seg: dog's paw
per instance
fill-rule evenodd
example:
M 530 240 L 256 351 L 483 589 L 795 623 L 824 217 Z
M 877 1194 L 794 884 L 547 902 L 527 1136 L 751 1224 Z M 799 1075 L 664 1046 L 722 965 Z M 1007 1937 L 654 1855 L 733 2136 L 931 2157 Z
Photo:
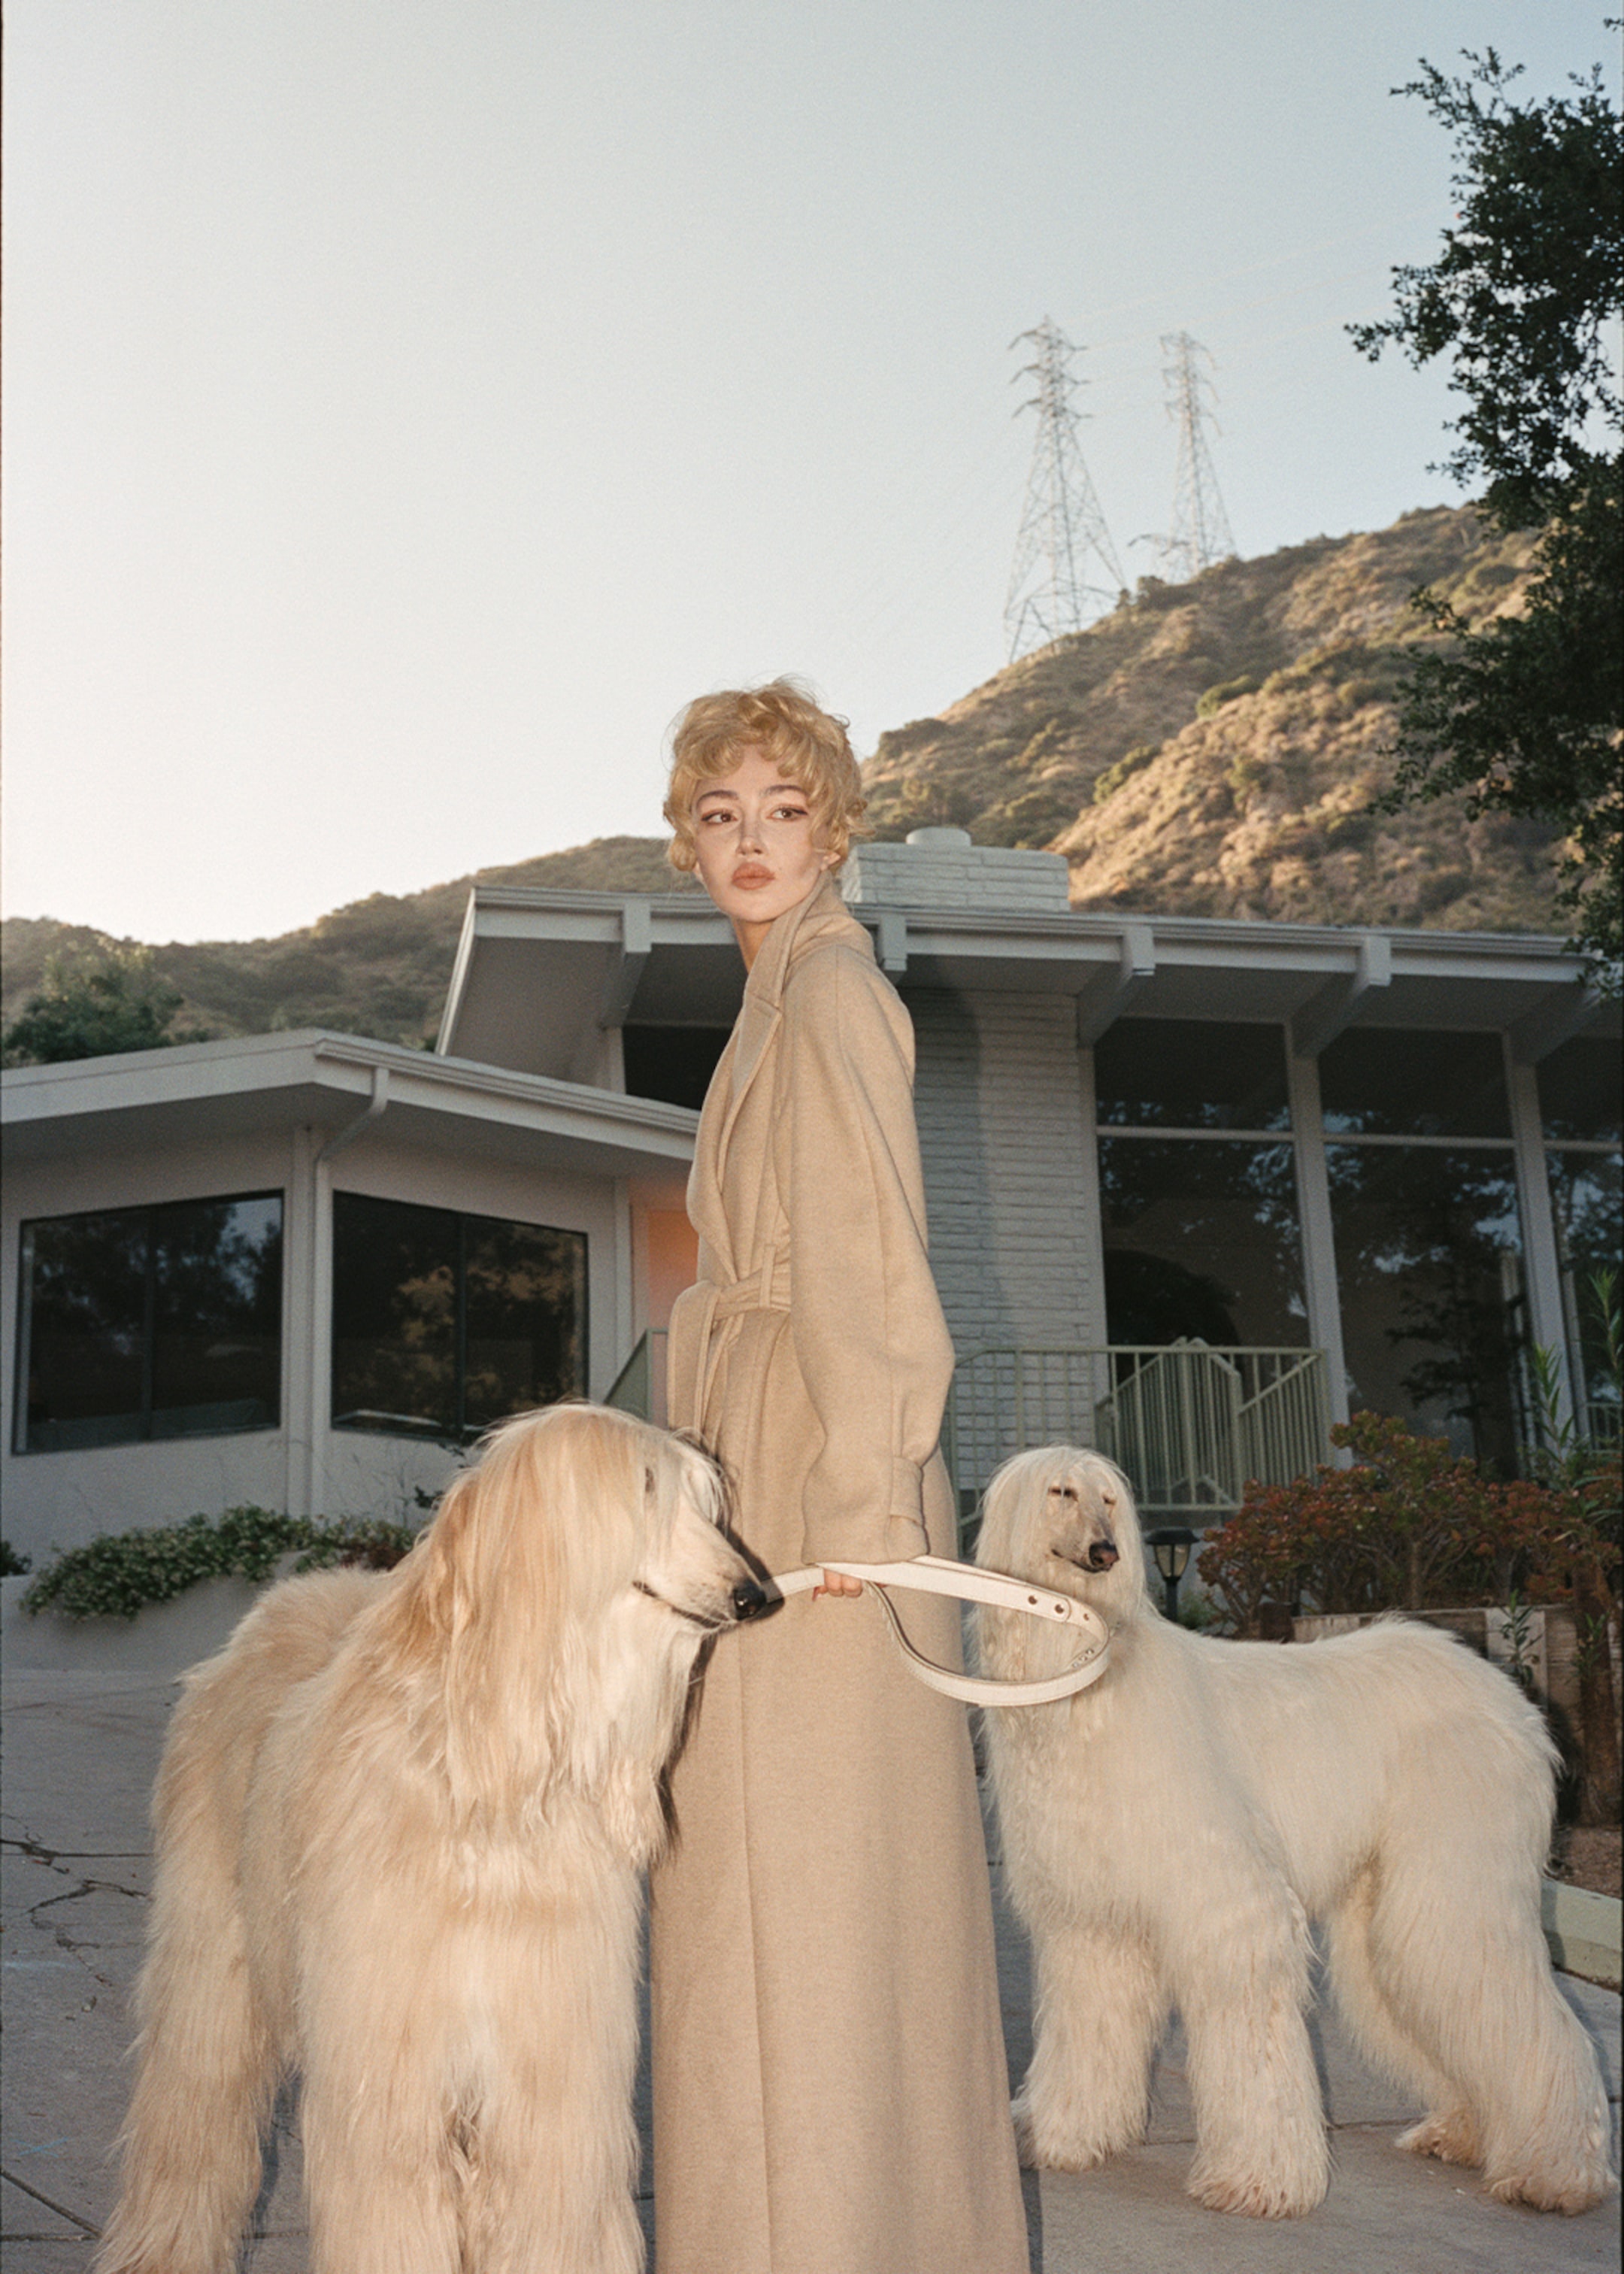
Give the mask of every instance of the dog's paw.
M 1189 2192 L 1207 2210 L 1229 2210 L 1243 2219 L 1300 2219 L 1323 2203 L 1331 2179 L 1331 2145 L 1320 2127 L 1304 2135 L 1293 2156 L 1275 2156 L 1266 2163 L 1224 2165 L 1200 2154 L 1190 2169 Z
M 1593 2209 L 1614 2190 L 1615 2182 L 1605 2158 L 1598 2156 L 1592 2167 L 1554 2171 L 1530 2170 L 1505 2174 L 1490 2180 L 1486 2191 L 1496 2200 L 1507 2204 L 1524 2204 L 1537 2210 L 1577 2216 Z
M 1080 2139 L 1066 2133 L 1017 2099 L 1011 2108 L 1019 2164 L 1024 2169 L 1079 2172 L 1099 2167 L 1114 2150 L 1109 2145 Z
M 1454 2165 L 1474 2165 L 1482 2161 L 1474 2123 L 1468 2110 L 1457 2108 L 1440 2114 L 1432 2114 L 1400 2135 L 1395 2144 L 1402 2151 Z
M 1329 2152 L 1308 2158 L 1300 2169 L 1263 2169 L 1221 2172 L 1198 2163 L 1192 2172 L 1187 2191 L 1205 2208 L 1233 2215 L 1274 2219 L 1303 2217 L 1315 2210 L 1323 2200 L 1329 2184 Z

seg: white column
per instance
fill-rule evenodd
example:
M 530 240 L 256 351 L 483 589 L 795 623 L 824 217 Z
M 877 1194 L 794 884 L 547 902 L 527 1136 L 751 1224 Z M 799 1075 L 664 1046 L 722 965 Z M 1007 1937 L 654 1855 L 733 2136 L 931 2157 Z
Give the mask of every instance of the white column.
M 312 1270 L 314 1252 L 312 1167 L 319 1133 L 302 1126 L 290 1133 L 284 1222 L 282 1390 L 282 1425 L 285 1460 L 283 1496 L 286 1510 L 295 1515 L 311 1515 L 312 1440 L 315 1424 L 309 1354 L 314 1330 Z
M 613 1239 L 613 1269 L 609 1281 L 613 1312 L 605 1327 L 595 1331 L 592 1338 L 597 1345 L 596 1362 L 589 1358 L 589 1374 L 598 1376 L 594 1395 L 602 1396 L 631 1352 L 634 1313 L 634 1234 L 630 1186 L 627 1178 L 616 1178 L 612 1186 Z
M 306 1351 L 311 1416 L 307 1487 L 312 1514 L 341 1513 L 327 1507 L 331 1441 L 333 1265 L 333 1171 L 331 1163 L 317 1156 L 312 1163 L 311 1265 L 312 1316 Z
M 1536 1067 L 1516 1062 L 1507 1046 L 1506 1069 L 1517 1186 L 1524 1245 L 1524 1276 L 1530 1337 L 1532 1344 L 1557 1353 L 1561 1419 L 1570 1418 L 1572 1391 L 1557 1242 L 1547 1170 Z
M 1082 1143 L 1082 1171 L 1079 1216 L 1079 1241 L 1082 1253 L 1084 1282 L 1079 1306 L 1083 1341 L 1089 1348 L 1106 1345 L 1109 1336 L 1105 1287 L 1103 1224 L 1094 1048 L 1085 1043 L 1078 1048 L 1079 1112 Z
M 1349 1419 L 1348 1387 L 1317 1058 L 1292 1052 L 1288 1034 L 1288 1079 L 1310 1341 L 1326 1354 L 1328 1409 L 1333 1425 Z

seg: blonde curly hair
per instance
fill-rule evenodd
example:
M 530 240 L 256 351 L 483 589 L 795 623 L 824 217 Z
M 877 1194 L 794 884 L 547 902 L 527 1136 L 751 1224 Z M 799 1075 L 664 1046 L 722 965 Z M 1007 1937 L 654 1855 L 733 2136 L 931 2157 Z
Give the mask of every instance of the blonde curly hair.
M 779 677 L 756 689 L 724 690 L 698 697 L 685 708 L 673 727 L 672 768 L 663 813 L 674 835 L 666 857 L 678 871 L 693 872 L 697 862 L 693 805 L 701 786 L 732 772 L 747 749 L 760 749 L 808 800 L 820 847 L 832 854 L 831 871 L 845 862 L 853 837 L 864 834 L 861 824 L 866 803 L 845 719 L 823 711 L 806 689 L 790 677 Z

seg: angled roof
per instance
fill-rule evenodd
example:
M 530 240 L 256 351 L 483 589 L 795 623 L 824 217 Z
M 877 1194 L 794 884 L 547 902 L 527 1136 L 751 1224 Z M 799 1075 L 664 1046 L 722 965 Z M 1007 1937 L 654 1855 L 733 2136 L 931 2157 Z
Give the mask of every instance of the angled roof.
M 1288 1022 L 1299 1049 L 1312 1054 L 1350 1025 L 1510 1032 L 1518 1053 L 1535 1059 L 1575 1032 L 1616 1032 L 1619 1010 L 1587 987 L 1583 962 L 1554 937 L 1172 917 L 887 906 L 853 901 L 851 912 L 875 933 L 879 960 L 903 989 L 1060 993 L 1076 1001 L 1079 1036 L 1093 1041 L 1119 1015 Z M 737 1010 L 744 975 L 727 921 L 697 892 L 658 897 L 486 886 L 471 892 L 437 1049 L 546 1075 L 568 1072 L 598 1025 L 729 1026 Z
M 58 1156 L 90 1146 L 105 1152 L 309 1125 L 324 1133 L 331 1154 L 373 1126 L 396 1142 L 479 1156 L 621 1176 L 682 1169 L 690 1158 L 697 1115 L 685 1109 L 558 1080 L 314 1028 L 8 1070 L 0 1088 L 0 1132 L 6 1160 L 18 1162 Z

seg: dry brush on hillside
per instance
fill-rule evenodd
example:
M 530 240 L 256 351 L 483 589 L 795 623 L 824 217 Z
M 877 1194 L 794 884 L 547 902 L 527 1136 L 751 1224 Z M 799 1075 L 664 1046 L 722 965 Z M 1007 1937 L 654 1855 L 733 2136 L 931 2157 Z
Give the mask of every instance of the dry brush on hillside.
M 1412 513 L 1387 531 L 1296 546 L 1254 561 L 1226 561 L 1181 588 L 1144 580 L 1136 599 L 1094 627 L 1020 659 L 942 714 L 884 736 L 867 771 L 874 822 L 887 837 L 929 819 L 962 822 L 981 842 L 1056 847 L 1070 860 L 1073 905 L 1207 915 L 1513 930 L 1551 929 L 1554 848 L 1550 832 L 1496 818 L 1468 823 L 1458 802 L 1375 819 L 1365 809 L 1388 778 L 1395 689 L 1426 632 L 1409 597 L 1422 584 L 1445 593 L 1475 623 L 1520 606 L 1530 542 L 1486 536 L 1470 508 Z
M 935 819 L 964 823 L 981 843 L 1056 847 L 1069 858 L 1074 906 L 1191 915 L 1514 930 L 1560 929 L 1553 908 L 1555 846 L 1547 831 L 1494 817 L 1470 824 L 1457 802 L 1376 818 L 1366 808 L 1388 779 L 1395 688 L 1427 633 L 1409 597 L 1427 584 L 1476 624 L 1520 606 L 1531 540 L 1488 536 L 1470 508 L 1410 513 L 1388 530 L 1298 545 L 1259 560 L 1224 561 L 1184 587 L 1144 579 L 1137 597 L 1096 625 L 1019 660 L 936 716 L 886 734 L 864 769 L 873 824 L 883 838 Z M 277 939 L 157 946 L 152 968 L 182 994 L 181 1022 L 219 1036 L 315 1025 L 418 1044 L 435 1030 L 470 884 L 657 892 L 695 888 L 666 867 L 662 839 L 617 836 L 401 896 L 373 894 Z M 106 936 L 83 925 L 12 918 L 4 925 L 4 1020 L 40 985 L 51 953 L 107 945 Z

